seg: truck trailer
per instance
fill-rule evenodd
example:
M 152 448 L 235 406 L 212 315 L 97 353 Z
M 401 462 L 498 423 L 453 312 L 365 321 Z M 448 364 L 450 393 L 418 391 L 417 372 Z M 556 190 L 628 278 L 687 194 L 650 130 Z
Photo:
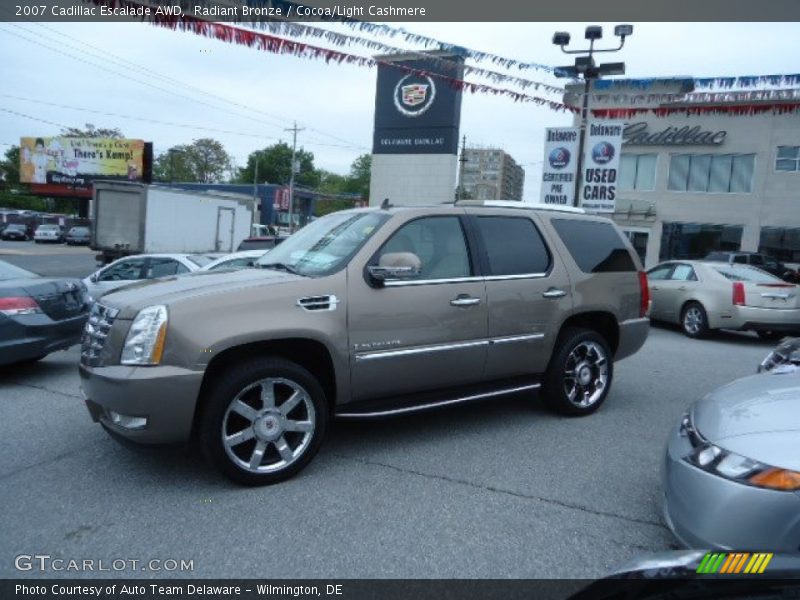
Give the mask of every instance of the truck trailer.
M 109 181 L 95 182 L 91 208 L 92 226 L 91 248 L 98 252 L 98 261 L 106 264 L 122 256 L 151 253 L 185 253 L 232 252 L 244 238 L 248 237 L 253 217 L 252 199 L 242 194 L 202 191 L 189 191 L 158 185 Z

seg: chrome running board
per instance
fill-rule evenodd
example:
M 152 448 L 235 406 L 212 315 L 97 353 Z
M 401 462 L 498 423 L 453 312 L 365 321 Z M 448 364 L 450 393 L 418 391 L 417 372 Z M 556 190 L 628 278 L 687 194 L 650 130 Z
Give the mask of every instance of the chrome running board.
M 350 412 L 336 413 L 335 417 L 346 419 L 378 418 L 424 411 L 445 406 L 459 404 L 492 397 L 511 394 L 540 388 L 541 384 L 537 383 L 530 384 L 460 397 L 452 399 L 399 408 L 368 412 Z

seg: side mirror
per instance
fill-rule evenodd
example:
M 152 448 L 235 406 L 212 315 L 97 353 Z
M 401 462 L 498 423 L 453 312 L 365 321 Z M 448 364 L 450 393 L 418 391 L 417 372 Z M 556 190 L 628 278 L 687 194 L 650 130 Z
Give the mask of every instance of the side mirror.
M 381 257 L 378 266 L 369 266 L 368 270 L 370 277 L 375 284 L 382 285 L 387 281 L 392 280 L 397 280 L 410 279 L 418 276 L 421 270 L 421 261 L 417 255 L 409 252 L 386 253 Z

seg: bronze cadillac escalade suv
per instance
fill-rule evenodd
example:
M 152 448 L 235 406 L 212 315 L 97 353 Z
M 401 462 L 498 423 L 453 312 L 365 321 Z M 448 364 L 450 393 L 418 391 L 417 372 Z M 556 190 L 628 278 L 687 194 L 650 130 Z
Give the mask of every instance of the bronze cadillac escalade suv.
M 575 209 L 556 210 L 500 205 L 462 203 L 454 205 L 373 208 L 338 212 L 314 221 L 258 260 L 258 269 L 202 273 L 145 283 L 105 296 L 94 306 L 82 340 L 80 374 L 90 416 L 116 437 L 149 445 L 197 440 L 210 461 L 230 478 L 248 485 L 276 483 L 300 471 L 318 451 L 331 417 L 374 418 L 411 412 L 449 404 L 537 390 L 550 409 L 576 417 L 594 412 L 608 396 L 615 362 L 639 350 L 649 331 L 647 280 L 637 256 L 613 222 Z

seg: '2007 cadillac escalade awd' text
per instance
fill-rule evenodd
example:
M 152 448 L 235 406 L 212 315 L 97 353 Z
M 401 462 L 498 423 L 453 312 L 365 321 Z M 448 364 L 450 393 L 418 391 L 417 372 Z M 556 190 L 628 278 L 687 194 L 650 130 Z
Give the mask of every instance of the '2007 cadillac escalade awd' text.
M 318 451 L 331 417 L 370 418 L 410 412 L 441 405 L 539 389 L 544 402 L 556 412 L 579 416 L 594 412 L 606 398 L 612 381 L 614 362 L 639 350 L 649 331 L 647 281 L 637 256 L 611 220 L 574 211 L 462 203 L 455 205 L 371 208 L 338 212 L 316 220 L 260 259 L 256 270 L 201 273 L 141 284 L 105 296 L 94 306 L 83 336 L 80 373 L 90 415 L 115 436 L 147 445 L 198 440 L 210 461 L 231 478 L 245 484 L 272 484 L 299 472 Z

